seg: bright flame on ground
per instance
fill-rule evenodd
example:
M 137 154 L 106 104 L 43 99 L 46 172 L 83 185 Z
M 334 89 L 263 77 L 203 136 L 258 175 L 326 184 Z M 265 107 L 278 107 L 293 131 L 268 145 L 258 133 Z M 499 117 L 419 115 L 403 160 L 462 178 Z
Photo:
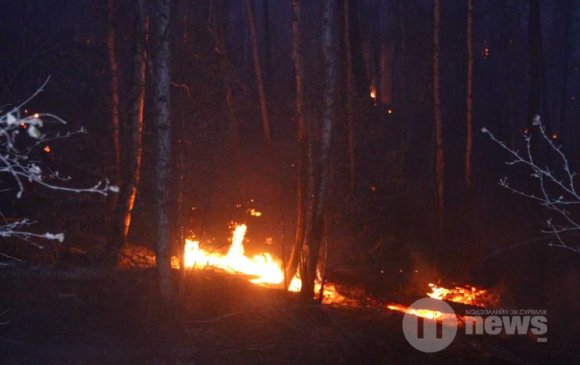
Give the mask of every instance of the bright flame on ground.
M 235 226 L 232 236 L 232 243 L 227 253 L 225 254 L 208 251 L 199 247 L 199 241 L 186 240 L 184 251 L 184 265 L 186 269 L 210 267 L 216 268 L 233 273 L 239 273 L 255 277 L 249 281 L 255 284 L 281 284 L 284 280 L 284 276 L 280 263 L 276 260 L 268 253 L 259 254 L 251 257 L 245 255 L 245 249 L 243 243 L 247 228 L 245 224 Z
M 431 290 L 425 294 L 434 299 L 460 303 L 473 306 L 482 307 L 495 306 L 498 302 L 497 296 L 485 289 L 480 289 L 473 286 L 455 287 L 450 289 L 438 286 L 432 283 L 428 283 Z M 414 309 L 404 305 L 398 304 L 390 304 L 386 307 L 391 310 L 407 313 L 420 317 L 432 320 L 438 320 L 443 319 L 449 316 L 456 316 L 455 314 L 444 313 L 426 309 Z M 463 318 L 464 321 L 466 317 L 458 316 L 456 317 Z
M 408 313 L 418 317 L 420 317 L 432 320 L 442 320 L 446 318 L 451 318 L 455 317 L 455 314 L 447 313 L 443 313 L 443 312 L 425 309 L 413 309 L 403 305 L 397 304 L 391 304 L 387 306 L 388 309 L 398 311 L 404 313 Z
M 426 294 L 430 297 L 434 299 L 442 300 L 480 307 L 492 306 L 497 304 L 497 298 L 486 289 L 481 289 L 467 285 L 463 287 L 457 286 L 454 288 L 449 289 L 430 283 L 431 292 Z
M 263 253 L 250 257 L 245 254 L 245 249 L 243 243 L 247 229 L 245 224 L 236 225 L 232 233 L 232 242 L 227 253 L 211 252 L 200 247 L 199 241 L 186 239 L 183 256 L 183 260 L 185 269 L 202 269 L 208 267 L 219 269 L 230 273 L 247 275 L 254 278 L 249 281 L 255 284 L 266 285 L 284 285 L 284 274 L 280 260 L 274 259 L 270 253 Z M 347 299 L 338 293 L 334 284 L 326 282 L 324 286 L 323 297 L 323 303 L 346 303 Z M 299 292 L 302 284 L 301 280 L 297 274 L 290 282 L 288 291 L 295 292 Z M 317 279 L 315 283 L 315 293 L 319 294 L 321 286 L 321 280 Z

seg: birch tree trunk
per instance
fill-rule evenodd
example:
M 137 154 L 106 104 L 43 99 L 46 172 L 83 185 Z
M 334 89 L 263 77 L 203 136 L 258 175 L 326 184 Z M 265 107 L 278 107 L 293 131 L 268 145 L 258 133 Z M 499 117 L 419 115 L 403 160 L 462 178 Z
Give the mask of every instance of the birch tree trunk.
M 271 141 L 270 124 L 268 112 L 262 72 L 257 41 L 257 37 L 256 30 L 253 7 L 251 1 L 252 0 L 245 0 L 245 4 L 247 16 L 248 25 L 250 32 L 250 36 L 255 73 L 258 92 L 264 138 L 267 147 L 271 146 Z
M 435 172 L 436 194 L 436 210 L 438 237 L 440 239 L 443 233 L 444 211 L 444 160 L 443 137 L 442 118 L 440 88 L 440 24 L 441 4 L 441 0 L 434 0 L 434 7 L 433 12 L 434 16 L 433 29 L 433 94 L 434 116 L 435 152 Z
M 135 7 L 136 35 L 135 46 L 132 63 L 132 80 L 130 94 L 127 131 L 129 144 L 125 150 L 125 157 L 126 169 L 123 174 L 123 181 L 113 217 L 112 231 L 109 241 L 109 256 L 114 263 L 120 249 L 127 239 L 131 223 L 132 213 L 140 179 L 141 165 L 143 124 L 144 110 L 147 56 L 146 52 L 147 26 L 143 0 L 138 0 L 133 3 Z
M 473 138 L 473 67 L 474 63 L 473 54 L 473 0 L 467 0 L 467 22 L 466 37 L 467 59 L 467 79 L 466 102 L 466 142 L 465 165 L 465 184 L 467 200 L 469 200 L 469 198 L 472 186 L 472 160 Z
M 325 69 L 325 84 L 323 100 L 323 112 L 320 148 L 318 156 L 314 156 L 315 160 L 314 173 L 318 175 L 314 179 L 314 188 L 309 189 L 314 193 L 310 195 L 309 210 L 309 220 L 306 233 L 306 248 L 303 259 L 304 263 L 301 274 L 302 282 L 301 295 L 306 301 L 313 298 L 315 281 L 323 230 L 323 219 L 330 174 L 331 150 L 333 127 L 335 115 L 337 68 L 335 0 L 324 0 L 323 5 L 322 41 Z
M 155 114 L 155 121 L 157 136 L 156 177 L 157 238 L 156 252 L 159 287 L 162 300 L 167 304 L 171 302 L 174 290 L 171 275 L 171 227 L 169 209 L 169 185 L 171 161 L 172 156 L 170 108 L 170 58 L 169 35 L 170 0 L 155 0 L 154 29 L 155 34 L 153 68 L 153 79 Z
M 300 23 L 301 21 L 301 0 L 292 0 L 292 23 L 291 27 L 292 35 L 292 61 L 295 74 L 296 100 L 295 110 L 297 122 L 297 140 L 299 148 L 299 155 L 297 165 L 297 191 L 296 214 L 296 221 L 294 245 L 289 258 L 286 270 L 287 286 L 296 273 L 301 255 L 304 239 L 306 216 L 306 198 L 308 162 L 308 137 L 304 109 L 304 67 L 302 55 L 302 39 Z

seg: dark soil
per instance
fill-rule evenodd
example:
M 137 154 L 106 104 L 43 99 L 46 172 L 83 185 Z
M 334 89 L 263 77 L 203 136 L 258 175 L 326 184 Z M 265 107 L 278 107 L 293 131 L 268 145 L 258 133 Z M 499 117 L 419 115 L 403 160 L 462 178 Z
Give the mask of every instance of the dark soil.
M 155 271 L 150 269 L 115 272 L 98 269 L 61 270 L 11 266 L 0 269 L 0 303 L 4 325 L 0 326 L 0 364 L 316 364 L 491 363 L 495 364 L 546 363 L 578 363 L 580 359 L 574 347 L 577 338 L 540 344 L 530 337 L 474 336 L 459 335 L 447 349 L 435 354 L 425 354 L 414 349 L 406 342 L 401 329 L 401 314 L 373 306 L 350 308 L 300 303 L 295 294 L 255 286 L 238 277 L 207 271 L 191 273 L 178 280 L 181 274 L 176 272 L 176 284 L 180 293 L 176 304 L 168 309 L 157 300 Z

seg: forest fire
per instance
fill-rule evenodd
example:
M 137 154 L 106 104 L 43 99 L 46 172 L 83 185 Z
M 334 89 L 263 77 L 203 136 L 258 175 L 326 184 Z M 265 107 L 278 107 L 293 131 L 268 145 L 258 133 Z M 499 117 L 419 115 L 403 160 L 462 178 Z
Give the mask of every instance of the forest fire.
M 485 289 L 480 289 L 473 286 L 466 285 L 462 287 L 456 286 L 455 288 L 449 289 L 430 283 L 431 292 L 426 294 L 430 297 L 434 299 L 449 301 L 477 307 L 488 307 L 497 305 L 498 299 L 496 295 Z
M 194 269 L 214 268 L 233 274 L 242 274 L 252 277 L 249 281 L 255 284 L 267 286 L 284 286 L 284 275 L 282 262 L 268 253 L 257 254 L 251 257 L 246 255 L 243 242 L 247 231 L 247 224 L 237 224 L 234 228 L 232 234 L 231 245 L 226 253 L 212 252 L 200 247 L 199 241 L 187 239 L 184 246 L 183 258 L 184 268 L 189 270 Z M 346 298 L 339 294 L 332 283 L 325 283 L 323 293 L 323 302 L 328 304 L 347 303 Z M 293 277 L 287 291 L 300 292 L 302 282 L 298 276 Z M 315 290 L 318 294 L 322 286 L 320 277 L 315 284 Z
M 470 285 L 458 286 L 450 289 L 430 283 L 429 284 L 431 291 L 426 293 L 427 296 L 434 299 L 458 303 L 470 306 L 474 306 L 483 308 L 497 306 L 499 299 L 496 294 L 486 289 L 481 289 Z M 390 304 L 386 307 L 391 310 L 407 313 L 420 317 L 433 320 L 438 320 L 443 319 L 448 316 L 454 316 L 456 314 L 444 313 L 427 309 L 414 309 L 404 305 L 398 304 Z
M 271 254 L 267 253 L 260 254 L 250 257 L 245 254 L 245 249 L 243 243 L 247 229 L 245 224 L 235 225 L 232 235 L 232 242 L 226 254 L 215 252 L 211 252 L 204 249 L 200 248 L 199 241 L 195 241 L 187 239 L 184 248 L 184 267 L 187 269 L 211 267 L 223 270 L 227 272 L 243 274 L 254 277 L 250 281 L 255 284 L 281 284 L 284 280 L 284 276 L 281 263 L 274 259 Z

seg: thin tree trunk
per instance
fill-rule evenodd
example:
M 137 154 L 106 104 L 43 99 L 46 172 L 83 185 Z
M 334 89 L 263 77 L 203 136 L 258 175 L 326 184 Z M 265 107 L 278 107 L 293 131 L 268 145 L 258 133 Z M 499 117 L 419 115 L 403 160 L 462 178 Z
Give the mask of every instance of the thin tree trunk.
M 467 25 L 466 36 L 467 58 L 467 80 L 466 103 L 466 143 L 465 166 L 465 178 L 466 196 L 469 198 L 472 186 L 472 160 L 473 138 L 473 64 L 474 66 L 473 54 L 473 0 L 467 0 Z
M 353 75 L 352 50 L 350 32 L 350 13 L 349 0 L 344 0 L 344 38 L 346 58 L 346 111 L 348 134 L 348 148 L 350 177 L 350 189 L 351 195 L 354 191 L 356 182 L 356 169 L 355 146 L 355 132 L 353 110 L 353 106 L 354 84 Z
M 127 165 L 123 182 L 114 214 L 112 232 L 109 242 L 109 255 L 112 261 L 116 261 L 119 250 L 126 241 L 128 236 L 132 218 L 132 213 L 140 179 L 142 148 L 142 138 L 144 111 L 146 72 L 147 57 L 146 52 L 147 24 L 143 0 L 134 1 L 136 18 L 136 38 L 132 64 L 133 68 L 128 115 L 127 120 L 129 124 L 127 129 L 129 136 L 129 145 L 126 149 L 126 156 L 125 160 Z
M 271 146 L 271 141 L 270 124 L 268 112 L 265 92 L 261 66 L 260 61 L 257 39 L 253 8 L 251 0 L 245 0 L 245 4 L 250 35 L 254 67 L 258 92 L 264 138 L 267 147 Z
M 263 14 L 264 36 L 264 56 L 265 70 L 266 74 L 265 81 L 266 86 L 265 87 L 267 92 L 271 92 L 272 80 L 273 73 L 272 64 L 272 55 L 271 36 L 270 32 L 271 30 L 269 18 L 270 14 L 270 1 L 264 0 L 263 3 Z
M 330 175 L 331 150 L 336 98 L 337 64 L 336 42 L 335 38 L 336 30 L 335 0 L 324 0 L 323 8 L 322 43 L 325 67 L 325 86 L 323 100 L 323 112 L 320 149 L 314 172 L 318 173 L 318 178 L 314 178 L 315 186 L 314 193 L 310 198 L 310 213 L 306 236 L 307 256 L 303 267 L 304 271 L 301 273 L 302 281 L 301 295 L 305 300 L 312 300 L 314 293 L 314 286 L 323 231 L 323 219 Z
M 361 28 L 359 18 L 361 2 L 359 1 L 353 1 L 348 8 L 350 12 L 349 17 L 350 29 L 349 29 L 351 45 L 351 53 L 353 65 L 353 72 L 354 82 L 356 86 L 356 90 L 358 97 L 367 99 L 368 101 L 370 86 L 370 82 L 366 70 L 365 62 L 362 49 L 363 39 L 361 35 Z
M 444 211 L 444 160 L 443 137 L 442 118 L 440 88 L 440 24 L 441 4 L 441 0 L 434 0 L 434 13 L 433 46 L 434 50 L 433 59 L 433 90 L 435 145 L 435 169 L 436 191 L 436 209 L 438 238 L 440 239 L 443 233 Z
M 213 31 L 216 43 L 214 48 L 218 56 L 221 70 L 223 77 L 223 82 L 225 94 L 226 108 L 229 126 L 229 137 L 231 148 L 233 152 L 235 169 L 237 174 L 236 180 L 239 181 L 240 201 L 245 201 L 245 187 L 243 183 L 242 164 L 243 164 L 242 153 L 239 131 L 239 123 L 235 113 L 235 107 L 233 101 L 233 93 L 234 73 L 230 61 L 228 52 L 225 41 L 223 12 L 218 1 L 215 6 L 216 8 L 213 18 Z
M 111 92 L 112 130 L 113 144 L 115 163 L 113 173 L 113 181 L 118 182 L 120 177 L 121 161 L 120 113 L 119 77 L 116 48 L 116 39 L 114 13 L 116 5 L 115 0 L 108 0 L 107 17 L 107 47 L 110 71 L 111 85 Z M 112 196 L 117 196 L 117 194 L 112 194 Z
M 400 169 L 402 179 L 405 180 L 407 175 L 407 162 L 409 119 L 408 115 L 409 111 L 408 106 L 408 98 L 407 75 L 409 74 L 408 70 L 407 55 L 407 42 L 406 15 L 405 0 L 398 0 L 399 19 L 398 24 L 399 28 L 401 45 L 400 50 L 400 60 L 401 70 L 398 85 L 399 85 L 400 105 L 401 124 L 400 141 L 401 165 Z
M 155 43 L 153 69 L 153 77 L 155 112 L 155 122 L 157 133 L 156 180 L 157 226 L 157 266 L 159 282 L 159 288 L 162 300 L 168 305 L 171 301 L 174 293 L 171 275 L 171 226 L 169 210 L 169 185 L 171 162 L 171 153 L 172 147 L 171 138 L 170 101 L 170 58 L 169 35 L 170 0 L 157 0 L 155 10 Z
M 304 109 L 304 66 L 302 56 L 302 39 L 300 23 L 301 21 L 301 0 L 292 0 L 292 23 L 291 27 L 292 35 L 292 61 L 295 74 L 296 97 L 296 103 L 295 108 L 297 123 L 297 140 L 299 148 L 299 155 L 297 165 L 297 192 L 296 215 L 296 223 L 294 244 L 286 268 L 287 285 L 289 285 L 297 270 L 302 250 L 304 239 L 306 215 L 306 199 L 308 160 L 308 137 Z
M 530 69 L 529 73 L 530 81 L 530 85 L 528 111 L 528 123 L 531 125 L 534 115 L 541 114 L 542 75 L 543 51 L 540 5 L 539 0 L 529 0 L 529 22 L 528 26 L 529 34 L 529 47 Z
M 566 7 L 566 14 L 564 38 L 564 52 L 562 64 L 562 75 L 561 94 L 560 109 L 559 128 L 562 133 L 563 140 L 566 146 L 572 150 L 574 130 L 573 123 L 568 123 L 569 127 L 565 129 L 568 111 L 568 83 L 571 59 L 570 56 L 571 41 L 570 40 L 572 24 L 572 19 L 574 15 L 572 0 L 567 0 Z

